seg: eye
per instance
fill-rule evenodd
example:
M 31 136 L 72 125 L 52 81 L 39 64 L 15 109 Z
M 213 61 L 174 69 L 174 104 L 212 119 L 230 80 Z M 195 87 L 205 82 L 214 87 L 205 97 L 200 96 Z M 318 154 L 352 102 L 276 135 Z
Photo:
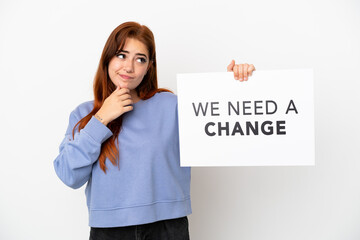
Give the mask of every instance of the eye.
M 120 59 L 125 59 L 126 55 L 125 57 L 125 54 L 119 53 L 115 55 Z
M 140 57 L 141 58 L 137 58 L 136 61 L 140 63 L 145 63 L 148 61 L 144 58 Z

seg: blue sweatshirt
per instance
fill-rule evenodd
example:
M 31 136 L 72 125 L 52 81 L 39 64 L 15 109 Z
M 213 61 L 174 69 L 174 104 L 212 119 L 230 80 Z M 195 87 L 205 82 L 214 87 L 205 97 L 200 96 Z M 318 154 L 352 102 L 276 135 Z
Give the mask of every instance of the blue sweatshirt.
M 59 154 L 54 161 L 54 168 L 59 178 L 67 185 L 75 189 L 87 183 L 85 191 L 89 213 L 89 227 L 114 227 L 136 225 L 185 216 L 191 214 L 190 191 L 190 167 L 180 167 L 179 138 L 178 128 L 177 101 L 176 95 L 166 92 L 156 94 L 148 100 L 141 100 L 133 105 L 135 109 L 123 115 L 123 124 L 118 138 L 119 142 L 119 166 L 115 166 L 106 158 L 106 164 L 107 170 L 106 174 L 101 170 L 98 160 L 102 143 L 113 135 L 110 129 L 93 116 L 86 126 L 78 132 L 76 128 L 74 141 L 72 137 L 72 130 L 76 123 L 90 112 L 93 108 L 93 101 L 84 102 L 71 112 L 68 127 L 64 138 L 59 148 Z

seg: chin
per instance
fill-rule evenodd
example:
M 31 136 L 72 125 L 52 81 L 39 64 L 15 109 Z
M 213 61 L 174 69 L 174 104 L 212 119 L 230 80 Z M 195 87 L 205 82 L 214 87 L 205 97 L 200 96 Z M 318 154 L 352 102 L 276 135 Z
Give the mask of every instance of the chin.
M 130 84 L 128 83 L 120 82 L 119 84 L 120 88 L 127 88 L 131 90 L 130 88 L 132 87 L 128 85 Z

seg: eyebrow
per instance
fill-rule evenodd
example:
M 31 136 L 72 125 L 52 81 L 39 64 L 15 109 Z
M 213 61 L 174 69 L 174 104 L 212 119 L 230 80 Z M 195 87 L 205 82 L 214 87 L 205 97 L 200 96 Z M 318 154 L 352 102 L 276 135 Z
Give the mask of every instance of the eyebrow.
M 146 58 L 148 57 L 144 54 L 140 53 L 137 53 L 134 55 L 143 56 Z M 119 52 L 122 52 L 130 54 L 129 53 L 129 52 L 124 50 L 120 50 Z

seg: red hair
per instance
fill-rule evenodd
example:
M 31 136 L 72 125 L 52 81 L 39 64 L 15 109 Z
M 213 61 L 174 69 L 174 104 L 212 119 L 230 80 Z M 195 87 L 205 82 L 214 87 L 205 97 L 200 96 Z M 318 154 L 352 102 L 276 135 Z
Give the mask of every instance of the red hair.
M 117 87 L 112 82 L 108 74 L 108 66 L 110 61 L 115 55 L 118 50 L 123 48 L 127 38 L 133 38 L 142 42 L 148 48 L 150 62 L 148 71 L 139 85 L 135 90 L 140 98 L 144 100 L 149 99 L 158 92 L 166 91 L 170 92 L 169 90 L 158 88 L 157 77 L 155 42 L 153 34 L 149 28 L 134 22 L 125 22 L 114 29 L 107 40 L 103 50 L 97 71 L 94 80 L 93 88 L 94 92 L 94 106 L 92 111 L 88 115 L 83 118 L 73 127 L 73 140 L 76 126 L 79 125 L 78 131 L 85 127 L 92 117 L 101 107 L 104 101 Z M 98 161 L 102 170 L 106 173 L 106 168 L 105 161 L 107 157 L 115 167 L 119 162 L 119 151 L 115 143 L 115 139 L 118 144 L 118 134 L 120 133 L 122 122 L 122 115 L 106 125 L 112 131 L 113 135 L 102 144 Z

